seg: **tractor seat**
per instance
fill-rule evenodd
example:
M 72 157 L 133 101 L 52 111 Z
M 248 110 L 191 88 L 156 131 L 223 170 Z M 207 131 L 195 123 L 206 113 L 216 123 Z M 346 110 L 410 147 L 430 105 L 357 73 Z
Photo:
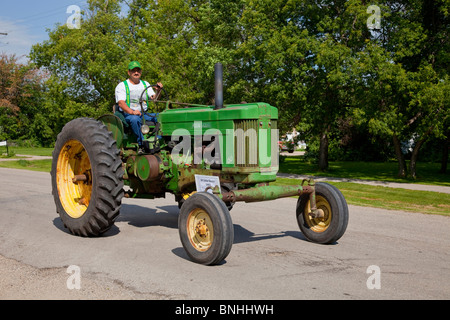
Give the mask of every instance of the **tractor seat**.
M 124 128 L 124 129 L 128 129 L 130 126 L 125 119 L 125 118 L 122 112 L 119 111 L 119 108 L 117 104 L 116 103 L 113 107 L 113 111 L 115 116 L 116 116 L 122 121 Z M 152 121 L 146 121 L 146 125 L 147 125 L 152 128 L 156 126 L 156 123 Z
M 123 125 L 124 129 L 126 129 L 130 127 L 130 125 L 126 122 L 125 118 L 121 112 L 120 111 L 116 111 L 115 110 L 114 115 L 120 119 Z

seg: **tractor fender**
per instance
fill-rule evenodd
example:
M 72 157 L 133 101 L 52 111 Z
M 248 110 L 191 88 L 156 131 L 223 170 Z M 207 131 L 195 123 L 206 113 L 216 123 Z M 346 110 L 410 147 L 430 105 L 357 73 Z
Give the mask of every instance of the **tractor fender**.
M 123 120 L 118 117 L 118 116 L 111 114 L 107 114 L 100 116 L 97 120 L 103 123 L 112 134 L 113 137 L 116 141 L 117 146 L 119 149 L 123 147 L 122 144 L 123 144 L 124 136 L 124 122 L 123 124 L 124 118 Z

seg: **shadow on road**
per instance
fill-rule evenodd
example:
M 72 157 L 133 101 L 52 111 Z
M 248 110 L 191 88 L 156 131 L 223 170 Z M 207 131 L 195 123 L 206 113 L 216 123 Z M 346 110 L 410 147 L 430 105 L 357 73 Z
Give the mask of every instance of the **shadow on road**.
M 128 222 L 128 224 L 140 228 L 154 226 L 161 226 L 171 228 L 178 228 L 178 218 L 179 210 L 177 205 L 158 206 L 155 208 L 151 208 L 135 205 L 123 204 L 121 208 L 120 214 L 116 221 L 117 222 Z
M 178 216 L 179 210 L 177 205 L 162 206 L 154 208 L 150 208 L 136 205 L 122 204 L 120 213 L 115 222 L 128 222 L 128 224 L 139 228 L 143 228 L 153 226 L 161 226 L 171 228 L 178 228 Z M 70 234 L 69 230 L 65 228 L 60 217 L 56 217 L 53 221 L 54 226 L 64 232 Z M 113 236 L 119 233 L 120 229 L 114 224 L 111 229 L 102 234 L 101 237 L 106 237 Z
M 139 228 L 144 228 L 154 226 L 160 226 L 174 229 L 178 229 L 178 221 L 179 209 L 177 205 L 160 206 L 155 208 L 150 208 L 137 205 L 123 204 L 121 208 L 120 215 L 117 217 L 116 222 L 126 222 L 130 225 Z M 308 241 L 300 231 L 296 230 L 257 234 L 245 228 L 238 224 L 234 224 L 234 244 L 244 243 L 272 239 L 286 237 L 291 237 L 302 240 Z M 101 237 L 108 237 L 116 235 L 121 231 L 116 225 L 113 225 L 110 230 L 101 235 Z M 56 217 L 53 221 L 54 226 L 64 232 L 70 234 L 67 228 L 65 228 L 60 218 Z M 183 253 L 178 254 L 174 252 L 177 255 L 183 255 Z
M 241 243 L 251 242 L 264 240 L 284 237 L 288 236 L 302 240 L 307 240 L 300 231 L 283 231 L 275 233 L 270 233 L 256 234 L 245 228 L 240 225 L 234 224 L 234 244 Z

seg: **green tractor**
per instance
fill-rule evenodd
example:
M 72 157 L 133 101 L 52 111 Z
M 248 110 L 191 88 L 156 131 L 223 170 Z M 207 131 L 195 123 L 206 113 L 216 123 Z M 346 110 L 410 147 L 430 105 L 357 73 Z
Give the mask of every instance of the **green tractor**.
M 246 103 L 223 106 L 222 64 L 215 64 L 215 105 L 198 105 L 160 101 L 166 107 L 157 115 L 158 123 L 145 123 L 141 129 L 145 138 L 144 153 L 140 152 L 135 137 L 119 112 L 102 116 L 98 119 L 86 118 L 75 119 L 66 124 L 58 136 L 53 153 L 51 176 L 53 194 L 57 211 L 64 225 L 72 234 L 85 237 L 98 236 L 110 229 L 119 214 L 122 198 L 149 198 L 165 197 L 166 193 L 173 193 L 180 209 L 178 221 L 180 240 L 189 257 L 195 262 L 207 265 L 217 264 L 224 260 L 230 252 L 235 237 L 230 211 L 236 201 L 251 202 L 298 196 L 296 214 L 299 227 L 304 236 L 310 241 L 323 244 L 336 242 L 345 232 L 348 221 L 348 206 L 341 192 L 333 186 L 325 183 L 316 183 L 311 179 L 294 186 L 278 186 L 269 184 L 275 181 L 278 170 L 278 133 L 277 126 L 278 112 L 276 108 L 265 103 Z

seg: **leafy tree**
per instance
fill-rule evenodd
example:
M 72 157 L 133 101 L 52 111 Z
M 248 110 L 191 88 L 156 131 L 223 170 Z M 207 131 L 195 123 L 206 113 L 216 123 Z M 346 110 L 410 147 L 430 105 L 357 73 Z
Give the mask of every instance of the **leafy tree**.
M 317 140 L 319 168 L 327 170 L 329 146 L 353 146 L 358 132 L 375 143 L 381 139 L 393 146 L 399 163 L 399 175 L 405 176 L 407 172 L 405 157 L 401 149 L 401 142 L 413 138 L 415 145 L 411 156 L 410 175 L 415 178 L 415 166 L 421 146 L 429 139 L 446 139 L 448 135 L 448 81 L 449 55 L 448 28 L 449 0 L 373 1 L 381 10 L 381 29 L 370 30 L 367 25 L 369 2 L 357 0 L 320 1 L 304 0 L 234 0 L 225 2 L 217 0 L 164 0 L 160 1 L 142 0 L 89 0 L 89 9 L 83 13 L 81 29 L 70 29 L 66 26 L 56 26 L 49 34 L 50 39 L 33 47 L 31 57 L 36 64 L 50 73 L 41 106 L 46 116 L 37 116 L 32 128 L 37 139 L 47 141 L 67 121 L 80 115 L 96 115 L 110 110 L 114 102 L 114 87 L 126 77 L 126 66 L 130 60 L 140 60 L 144 70 L 143 78 L 151 82 L 162 81 L 173 101 L 213 104 L 214 97 L 213 69 L 216 62 L 224 63 L 225 103 L 238 103 L 242 101 L 265 101 L 279 108 L 279 127 L 284 133 L 296 125 L 313 142 Z M 125 2 L 128 6 L 127 14 L 120 11 Z M 354 136 L 348 134 L 351 127 Z
M 114 102 L 114 89 L 118 82 L 126 76 L 126 67 L 131 57 L 129 53 L 134 44 L 129 42 L 128 35 L 128 25 L 123 17 L 120 17 L 120 1 L 89 0 L 89 11 L 84 13 L 80 29 L 71 29 L 66 25 L 58 26 L 53 30 L 49 32 L 49 40 L 33 46 L 30 57 L 39 67 L 43 67 L 56 77 L 51 81 L 54 86 L 56 79 L 67 84 L 64 92 L 68 98 L 76 102 L 85 104 L 99 111 L 105 111 L 110 109 Z
M 9 56 L 1 53 L 0 58 L 0 140 L 9 139 L 17 139 L 29 136 L 30 126 L 33 122 L 40 112 L 38 107 L 41 100 L 40 92 L 42 88 L 42 81 L 43 75 L 31 64 L 25 64 L 19 63 L 17 57 L 14 55 Z
M 310 68 L 304 81 L 307 92 L 307 96 L 303 110 L 303 118 L 301 122 L 302 128 L 311 135 L 319 138 L 319 146 L 318 161 L 319 169 L 324 170 L 328 169 L 328 152 L 330 140 L 336 133 L 339 121 L 347 118 L 354 102 L 355 81 L 353 69 L 358 53 L 365 49 L 365 40 L 370 34 L 365 25 L 367 19 L 366 6 L 359 1 L 303 1 L 303 12 L 304 26 L 312 36 L 311 44 L 311 50 L 308 57 Z
M 240 1 L 230 1 L 225 3 L 220 1 L 179 1 L 168 1 L 148 2 L 145 8 L 135 9 L 139 17 L 133 20 L 137 30 L 138 44 L 136 49 L 139 59 L 147 62 L 150 77 L 154 79 L 162 79 L 165 86 L 170 92 L 170 98 L 175 101 L 212 104 L 214 99 L 214 64 L 221 61 L 225 67 L 225 73 L 233 68 L 232 63 L 236 46 L 237 28 L 235 24 L 239 20 Z M 225 77 L 225 90 L 228 90 L 227 82 L 229 78 L 227 73 Z M 225 103 L 230 102 L 230 96 L 225 93 Z
M 433 137 L 441 137 L 444 133 L 444 122 L 448 115 L 448 96 L 446 92 L 448 85 L 447 71 L 442 68 L 446 55 L 442 53 L 435 41 L 443 36 L 430 33 L 424 14 L 426 2 L 422 1 L 385 1 L 382 6 L 383 10 L 382 29 L 373 34 L 367 41 L 367 45 L 364 51 L 360 52 L 354 71 L 358 81 L 356 101 L 361 104 L 353 110 L 353 114 L 359 121 L 368 123 L 370 132 L 392 139 L 395 152 L 399 165 L 398 175 L 403 177 L 407 175 L 406 161 L 401 146 L 401 142 L 412 138 L 414 142 L 414 148 L 411 157 L 409 173 L 412 178 L 416 178 L 416 164 L 420 148 L 427 139 Z M 437 21 L 441 18 L 435 11 Z M 440 31 L 446 35 L 445 27 Z
M 301 1 L 293 1 L 278 0 L 270 2 L 262 1 L 246 1 L 239 21 L 240 39 L 238 39 L 234 61 L 230 92 L 237 102 L 242 101 L 265 101 L 279 108 L 280 121 L 278 126 L 283 133 L 291 129 L 301 120 L 301 111 L 306 100 L 307 91 L 305 80 L 311 67 L 309 56 L 314 44 L 307 30 L 302 26 L 303 22 L 301 14 Z

